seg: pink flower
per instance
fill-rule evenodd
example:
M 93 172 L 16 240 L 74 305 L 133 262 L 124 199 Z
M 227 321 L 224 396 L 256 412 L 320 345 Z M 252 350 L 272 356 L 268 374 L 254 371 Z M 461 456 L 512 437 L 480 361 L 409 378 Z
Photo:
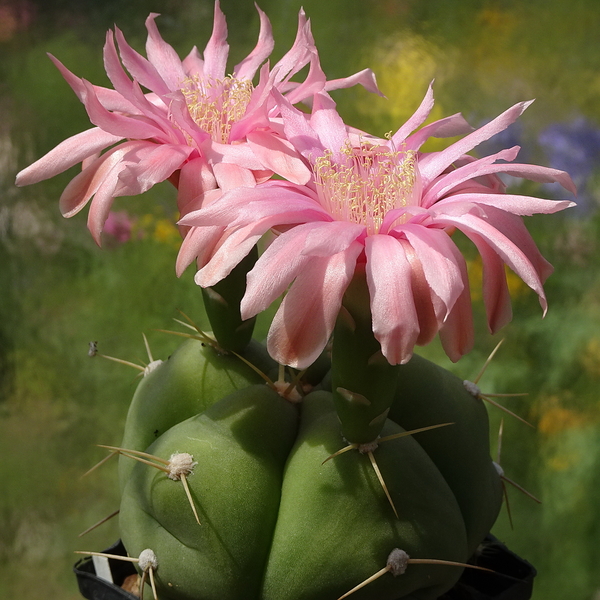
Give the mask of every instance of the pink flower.
M 114 211 L 109 214 L 104 227 L 104 234 L 110 236 L 113 240 L 119 244 L 129 241 L 131 237 L 131 232 L 134 221 L 126 211 Z
M 540 182 L 558 182 L 571 192 L 575 189 L 567 173 L 539 166 L 512 164 L 518 152 L 518 146 L 478 160 L 465 154 L 515 121 L 530 103 L 519 103 L 474 132 L 458 114 L 414 130 L 423 124 L 434 104 L 431 86 L 419 109 L 390 139 L 379 139 L 354 132 L 343 123 L 327 93 L 317 93 L 310 118 L 279 97 L 286 136 L 303 157 L 312 174 L 307 185 L 272 180 L 249 189 L 234 189 L 207 207 L 189 214 L 182 222 L 187 225 L 226 227 L 224 238 L 196 275 L 197 284 L 208 287 L 225 277 L 266 231 L 273 227 L 279 234 L 248 275 L 248 287 L 240 308 L 245 319 L 267 308 L 279 295 L 286 294 L 272 324 L 268 339 L 269 352 L 279 362 L 300 368 L 310 365 L 320 353 L 331 335 L 346 289 L 357 270 L 364 269 L 369 289 L 373 331 L 391 365 L 409 361 L 415 344 L 426 345 L 439 332 L 447 355 L 456 362 L 473 344 L 472 309 L 465 261 L 451 237 L 455 229 L 462 231 L 476 246 L 483 260 L 483 291 L 490 331 L 495 332 L 512 318 L 511 307 L 504 267 L 505 263 L 537 293 L 544 311 L 547 305 L 542 284 L 553 269 L 541 255 L 523 223 L 521 216 L 559 211 L 573 204 L 505 193 L 499 172 Z M 423 153 L 419 149 L 429 137 L 453 136 L 470 132 L 441 152 Z
M 373 74 L 366 70 L 344 79 L 327 82 L 320 65 L 309 22 L 301 10 L 296 39 L 292 47 L 271 70 L 266 62 L 274 46 L 270 22 L 264 13 L 258 9 L 261 24 L 258 42 L 250 54 L 233 69 L 232 75 L 226 75 L 228 52 L 226 21 L 216 0 L 213 31 L 202 58 L 196 47 L 182 60 L 161 37 L 155 23 L 156 13 L 146 19 L 148 34 L 145 58 L 129 46 L 120 30 L 108 31 L 104 51 L 104 65 L 114 89 L 96 86 L 76 76 L 56 59 L 51 58 L 84 105 L 94 127 L 68 139 L 17 175 L 17 185 L 31 184 L 51 177 L 79 163 L 84 169 L 69 184 L 60 198 L 60 208 L 65 217 L 78 213 L 93 197 L 87 224 L 97 243 L 115 197 L 141 194 L 157 183 L 169 179 L 178 187 L 178 204 L 182 214 L 201 205 L 205 194 L 240 184 L 252 186 L 276 171 L 299 183 L 308 181 L 310 174 L 292 147 L 281 135 L 281 124 L 274 120 L 279 110 L 270 92 L 275 89 L 293 104 L 310 97 L 316 92 L 361 84 L 371 91 L 378 91 Z M 291 78 L 309 63 L 311 68 L 304 82 L 292 82 Z

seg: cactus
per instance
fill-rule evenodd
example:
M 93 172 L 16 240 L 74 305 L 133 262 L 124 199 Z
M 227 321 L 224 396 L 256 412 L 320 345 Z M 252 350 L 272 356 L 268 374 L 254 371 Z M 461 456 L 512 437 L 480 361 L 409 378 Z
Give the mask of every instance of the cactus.
M 129 408 L 122 444 L 124 448 L 142 451 L 174 425 L 201 412 L 230 392 L 261 381 L 260 376 L 236 356 L 222 353 L 212 345 L 196 339 L 188 339 L 171 356 L 146 375 L 138 387 Z M 243 356 L 253 364 L 259 365 L 265 370 L 271 363 L 263 346 L 253 341 L 244 351 Z M 122 489 L 128 479 L 132 466 L 131 461 L 120 460 L 119 475 Z
M 153 575 L 157 596 L 165 600 L 334 600 L 383 566 L 393 548 L 400 548 L 410 556 L 464 564 L 493 524 L 501 503 L 502 487 L 489 453 L 487 412 L 454 375 L 417 356 L 401 369 L 401 380 L 374 454 L 386 484 L 383 488 L 367 455 L 355 450 L 327 460 L 345 444 L 332 393 L 326 390 L 309 392 L 300 402 L 291 402 L 265 384 L 248 385 L 207 401 L 211 405 L 194 405 L 198 413 L 189 417 L 194 386 L 205 385 L 198 371 L 207 350 L 188 340 L 165 364 L 165 375 L 159 370 L 141 382 L 128 417 L 123 447 L 135 439 L 134 430 L 142 431 L 137 440 L 153 438 L 143 415 L 146 404 L 153 411 L 162 398 L 169 406 L 170 421 L 177 420 L 144 450 L 164 463 L 175 453 L 188 453 L 194 461 L 186 480 L 191 496 L 163 470 L 136 461 L 123 450 L 121 459 L 122 490 L 120 529 L 127 552 L 134 557 L 148 547 L 156 554 L 158 565 Z M 434 599 L 454 585 L 463 569 L 449 564 L 410 565 L 402 577 L 383 577 L 356 592 L 356 597 L 389 600 L 404 597 Z M 445 425 L 435 430 L 397 437 L 405 432 L 438 424 Z M 152 394 L 146 391 L 153 377 L 161 377 Z M 196 523 L 190 500 L 199 517 Z
M 114 198 L 138 194 L 167 179 L 176 186 L 182 244 L 175 268 L 179 275 L 193 262 L 215 342 L 201 334 L 183 344 L 167 361 L 148 368 L 129 409 L 122 447 L 109 449 L 120 456 L 120 530 L 131 560 L 161 600 L 369 600 L 434 600 L 453 586 L 470 559 L 497 517 L 507 476 L 490 459 L 488 416 L 478 387 L 413 354 L 415 346 L 429 344 L 437 334 L 448 357 L 455 362 L 473 348 L 474 331 L 467 263 L 452 236 L 458 230 L 473 242 L 483 261 L 483 295 L 490 331 L 495 332 L 512 318 L 505 264 L 537 294 L 544 312 L 547 306 L 543 283 L 552 271 L 522 223 L 522 216 L 561 211 L 574 203 L 508 194 L 500 173 L 544 183 L 556 182 L 574 194 L 573 180 L 563 171 L 515 163 L 518 146 L 478 159 L 467 153 L 513 124 L 532 102 L 519 102 L 474 131 L 459 114 L 424 125 L 434 105 L 431 84 L 411 118 L 381 139 L 345 124 L 328 91 L 357 84 L 381 94 L 370 69 L 330 82 L 322 71 L 308 18 L 300 10 L 295 44 L 272 68 L 267 60 L 274 46 L 270 21 L 259 8 L 260 30 L 257 47 L 226 76 L 227 28 L 217 0 L 213 31 L 202 58 L 196 47 L 183 61 L 159 33 L 154 12 L 147 18 L 147 60 L 132 49 L 118 28 L 107 35 L 103 58 L 113 90 L 92 85 L 53 60 L 85 106 L 95 127 L 69 139 L 17 175 L 17 185 L 39 182 L 81 162 L 83 168 L 63 193 L 60 203 L 64 216 L 73 216 L 91 201 L 88 226 L 98 245 Z M 282 300 L 270 326 L 266 347 L 252 340 L 255 317 L 282 296 Z M 429 137 L 465 136 L 439 151 L 422 152 Z M 275 238 L 259 256 L 257 243 L 269 231 Z M 310 114 L 295 108 L 303 100 L 311 107 Z

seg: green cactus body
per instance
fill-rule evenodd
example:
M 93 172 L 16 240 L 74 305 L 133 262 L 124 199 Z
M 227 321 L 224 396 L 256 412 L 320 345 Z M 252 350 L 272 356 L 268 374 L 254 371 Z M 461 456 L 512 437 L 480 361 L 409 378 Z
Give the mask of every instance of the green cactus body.
M 469 554 L 473 553 L 492 526 L 497 517 L 502 501 L 502 490 L 501 481 L 490 457 L 488 414 L 482 401 L 469 393 L 460 378 L 416 354 L 408 363 L 399 367 L 399 385 L 388 417 L 409 430 L 439 423 L 454 423 L 449 426 L 418 434 L 415 438 L 439 469 L 455 495 L 462 512 L 467 532 Z
M 147 547 L 153 548 L 160 558 L 156 577 L 160 597 L 193 600 L 229 600 L 257 598 L 276 520 L 285 462 L 296 437 L 299 410 L 265 385 L 257 385 L 231 394 L 202 413 L 175 426 L 157 440 L 148 450 L 155 455 L 167 458 L 174 452 L 189 452 L 197 463 L 187 481 L 202 524 L 196 522 L 180 481 L 172 481 L 165 473 L 136 462 L 122 496 L 120 522 L 122 538 L 129 553 L 136 556 Z
M 160 600 L 334 600 L 384 567 L 389 553 L 398 547 L 411 557 L 464 562 L 486 535 L 498 512 L 500 483 L 489 456 L 487 415 L 479 400 L 466 393 L 460 380 L 418 356 L 401 370 L 402 389 L 398 391 L 389 417 L 383 425 L 382 437 L 411 429 L 451 421 L 457 424 L 380 443 L 373 452 L 399 516 L 396 517 L 367 456 L 354 449 L 322 463 L 345 445 L 331 392 L 313 392 L 295 406 L 263 384 L 246 387 L 215 401 L 199 414 L 169 428 L 146 451 L 167 460 L 174 452 L 188 452 L 197 464 L 187 480 L 201 524 L 196 522 L 181 481 L 172 481 L 164 473 L 125 457 L 130 469 L 123 492 L 120 518 L 122 538 L 129 553 L 135 556 L 148 547 L 156 553 L 159 565 L 155 575 Z M 401 598 L 432 600 L 454 585 L 463 570 L 458 566 L 410 564 L 405 574 L 395 577 L 388 573 L 352 595 L 353 600 L 394 600 Z M 199 369 L 192 359 L 182 369 Z M 174 412 L 186 417 L 190 406 Z M 174 391 L 170 401 L 177 403 L 180 396 Z
M 325 463 L 321 463 L 342 445 L 339 422 L 333 407 L 332 395 L 327 392 L 315 392 L 304 399 L 301 430 L 286 467 L 280 509 L 260 600 L 333 600 L 385 566 L 388 554 L 398 546 L 411 556 L 434 558 L 463 562 L 468 558 L 464 523 L 457 503 L 449 487 L 433 463 L 411 436 L 382 443 L 374 453 L 399 514 L 396 518 L 375 475 L 367 456 L 355 451 L 345 453 Z M 353 595 L 354 599 L 395 600 L 419 589 L 421 599 L 436 598 L 455 583 L 461 573 L 461 568 L 436 565 L 414 565 L 401 577 L 384 576 Z M 384 436 L 404 431 L 389 419 L 383 428 Z
M 174 353 L 141 381 L 132 400 L 127 416 L 123 440 L 121 446 L 126 449 L 143 451 L 161 435 L 174 425 L 201 412 L 231 392 L 262 381 L 259 375 L 235 355 L 218 353 L 214 348 L 195 339 L 188 339 Z M 268 370 L 274 364 L 261 344 L 252 341 L 242 355 L 253 364 L 264 370 Z M 131 460 L 121 457 L 119 464 L 119 477 L 121 490 L 129 479 L 134 464 Z

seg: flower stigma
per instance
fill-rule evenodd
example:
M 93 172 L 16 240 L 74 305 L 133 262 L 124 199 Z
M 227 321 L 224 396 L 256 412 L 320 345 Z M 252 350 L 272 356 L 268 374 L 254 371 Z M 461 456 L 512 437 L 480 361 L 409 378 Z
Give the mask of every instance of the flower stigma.
M 191 117 L 200 128 L 208 133 L 214 141 L 224 144 L 228 143 L 232 126 L 244 116 L 254 89 L 252 81 L 228 76 L 223 79 L 203 78 L 196 75 L 186 79 L 181 89 Z
M 387 213 L 393 209 L 401 208 L 414 203 L 415 189 L 417 180 L 416 153 L 411 150 L 391 150 L 385 146 L 378 146 L 362 143 L 358 146 L 352 146 L 348 143 L 341 151 L 341 156 L 334 158 L 333 152 L 328 150 L 316 159 L 314 166 L 315 180 L 319 197 L 323 205 L 334 218 L 364 225 L 369 235 L 377 234 Z

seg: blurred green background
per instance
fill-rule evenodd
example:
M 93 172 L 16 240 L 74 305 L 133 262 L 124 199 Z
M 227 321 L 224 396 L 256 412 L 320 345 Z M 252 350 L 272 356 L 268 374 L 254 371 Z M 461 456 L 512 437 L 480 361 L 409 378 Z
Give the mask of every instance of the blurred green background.
M 24 189 L 14 188 L 14 174 L 65 138 L 90 126 L 83 108 L 44 53 L 51 52 L 77 74 L 97 84 L 108 85 L 100 56 L 106 30 L 117 23 L 131 44 L 142 51 L 145 38 L 144 19 L 150 11 L 162 13 L 158 25 L 164 38 L 184 56 L 194 44 L 202 50 L 211 32 L 213 7 L 211 0 L 0 0 L 0 465 L 0 597 L 13 600 L 79 599 L 71 568 L 75 549 L 100 550 L 118 538 L 115 521 L 78 540 L 77 534 L 118 507 L 114 464 L 81 481 L 80 475 L 104 455 L 94 444 L 118 444 L 129 400 L 137 383 L 135 370 L 86 355 L 89 340 L 98 341 L 101 353 L 147 363 L 141 332 L 147 333 L 154 358 L 166 358 L 179 341 L 155 329 L 172 327 L 179 308 L 204 325 L 200 296 L 189 271 L 178 281 L 173 272 L 178 245 L 173 188 L 165 182 L 140 198 L 119 198 L 114 207 L 131 231 L 127 241 L 116 226 L 99 251 L 85 230 L 85 211 L 67 222 L 59 215 L 57 198 L 77 170 Z M 472 380 L 501 336 L 507 339 L 480 383 L 484 392 L 528 392 L 528 397 L 507 399 L 505 404 L 536 425 L 534 430 L 509 417 L 505 421 L 501 463 L 506 473 L 544 501 L 540 506 L 509 488 L 514 530 L 503 511 L 493 532 L 539 569 L 534 596 L 537 600 L 600 600 L 600 592 L 600 318 L 600 44 L 600 7 L 596 0 L 326 0 L 304 0 L 326 73 L 332 79 L 372 66 L 387 100 L 354 89 L 335 94 L 341 113 L 351 124 L 379 135 L 395 129 L 413 112 L 434 77 L 437 102 L 433 119 L 461 111 L 474 126 L 486 122 L 517 101 L 538 98 L 518 123 L 477 151 L 489 153 L 514 144 L 522 145 L 521 160 L 568 169 L 579 187 L 578 206 L 569 213 L 527 220 L 536 241 L 557 270 L 546 286 L 551 309 L 543 321 L 536 296 L 512 277 L 515 319 L 495 338 L 487 334 L 480 303 L 480 265 L 468 244 L 477 326 L 476 351 L 451 367 L 436 343 L 421 352 Z M 232 67 L 255 45 L 259 21 L 251 0 L 222 0 L 228 20 Z M 295 35 L 300 0 L 260 0 L 272 21 L 276 41 L 275 60 L 289 48 Z M 515 190 L 548 197 L 565 197 L 559 190 L 516 182 Z M 501 412 L 490 407 L 494 453 Z M 264 334 L 269 321 L 263 316 L 258 335 Z

